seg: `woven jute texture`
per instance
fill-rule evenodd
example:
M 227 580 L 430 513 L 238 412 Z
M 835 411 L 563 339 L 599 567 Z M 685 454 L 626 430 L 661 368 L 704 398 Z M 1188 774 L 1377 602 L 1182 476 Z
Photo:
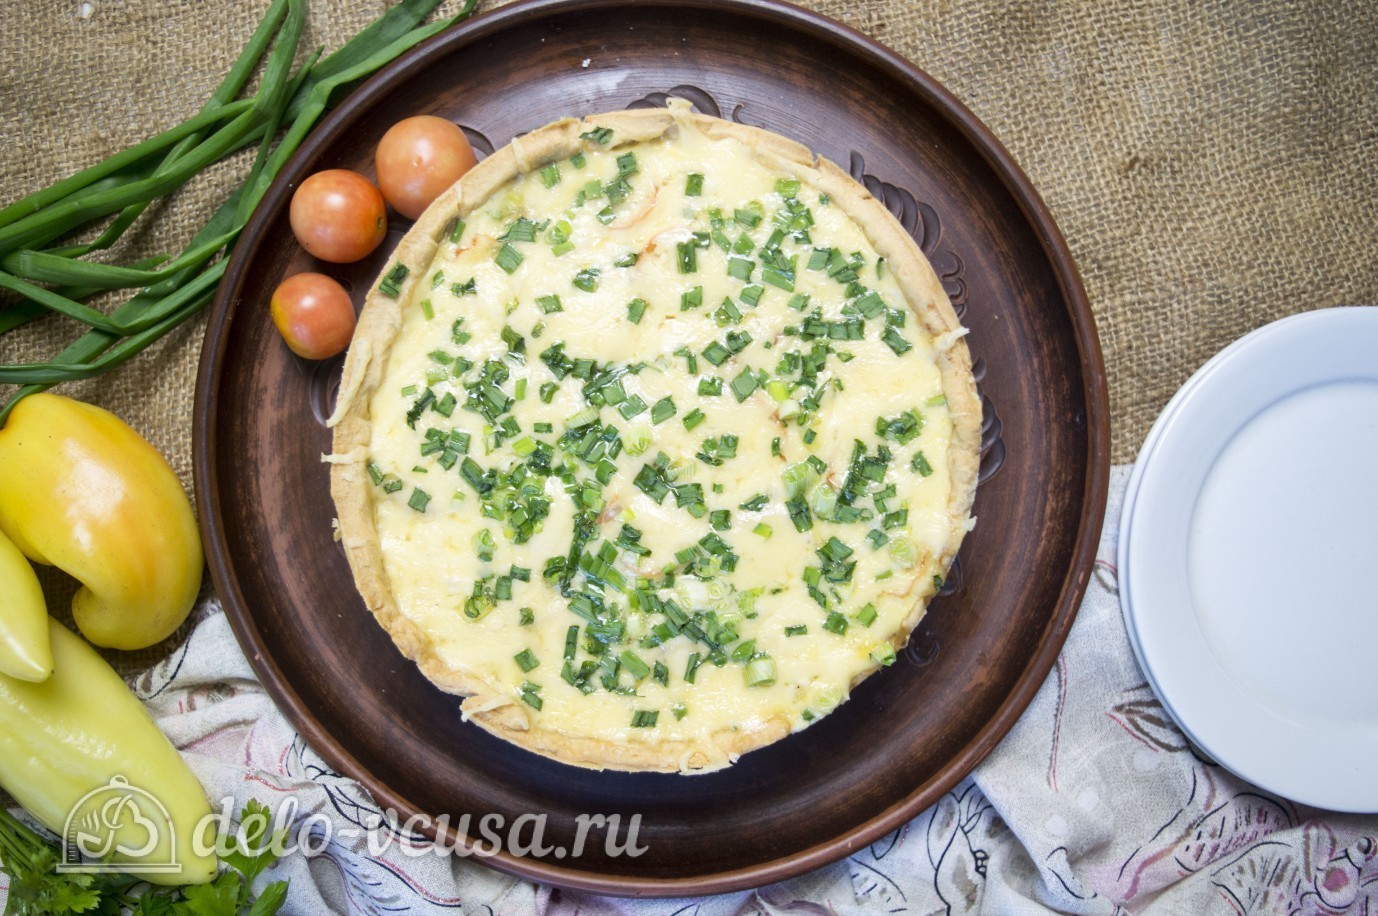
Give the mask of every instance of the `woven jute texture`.
M 1131 461 L 1157 411 L 1194 369 L 1231 340 L 1285 313 L 1378 300 L 1378 4 L 1327 0 L 1286 3 L 1119 0 L 1066 0 L 1013 4 L 987 0 L 813 0 L 806 4 L 883 42 L 941 81 L 974 111 L 1013 153 L 1049 206 L 1078 264 L 1095 313 L 1108 372 L 1114 460 Z M 264 0 L 28 0 L 0 4 L 0 204 L 37 189 L 194 113 L 222 76 L 268 4 Z M 190 488 L 192 391 L 205 318 L 190 322 L 131 363 L 102 379 L 59 389 L 115 410 L 160 448 Z M 244 156 L 214 168 L 162 205 L 110 256 L 124 259 L 178 250 L 248 167 Z M 314 0 L 303 48 L 335 48 L 383 10 L 380 0 Z M 0 339 L 0 363 L 44 360 L 77 332 L 72 322 L 53 318 Z

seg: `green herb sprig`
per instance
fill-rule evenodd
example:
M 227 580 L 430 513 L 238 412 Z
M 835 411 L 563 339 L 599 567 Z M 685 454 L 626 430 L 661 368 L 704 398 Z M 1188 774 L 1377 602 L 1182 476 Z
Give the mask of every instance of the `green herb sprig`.
M 263 20 L 215 92 L 197 115 L 168 130 L 0 209 L 0 288 L 19 297 L 0 304 L 0 335 L 54 312 L 82 323 L 89 329 L 52 358 L 38 363 L 0 364 L 0 383 L 21 386 L 0 409 L 0 423 L 19 399 L 59 383 L 98 376 L 125 362 L 201 311 L 212 298 L 228 263 L 226 256 L 271 183 L 327 109 L 347 89 L 421 41 L 472 15 L 478 0 L 468 0 L 454 16 L 421 24 L 441 0 L 402 0 L 328 57 L 313 55 L 293 73 L 291 68 L 305 23 L 307 0 L 273 0 Z M 112 246 L 155 199 L 171 194 L 204 169 L 255 143 L 259 149 L 240 186 L 228 196 L 177 257 L 148 259 L 125 265 L 94 263 L 83 256 Z M 140 290 L 107 314 L 85 303 L 101 292 L 120 289 Z M 105 221 L 104 228 L 94 241 L 75 245 L 62 243 L 68 236 Z M 262 61 L 258 92 L 250 98 L 237 98 Z
M 236 849 L 221 854 L 221 860 L 228 868 L 210 883 L 177 887 L 151 885 L 135 877 L 116 873 L 59 873 L 60 849 L 0 806 L 0 869 L 10 878 L 5 916 L 62 916 L 66 914 L 121 913 L 142 916 L 271 916 L 279 911 L 287 899 L 288 881 L 270 882 L 255 898 L 250 888 L 256 878 L 276 861 L 282 833 L 269 834 L 272 813 L 256 801 L 249 801 L 239 816 L 244 826 Z

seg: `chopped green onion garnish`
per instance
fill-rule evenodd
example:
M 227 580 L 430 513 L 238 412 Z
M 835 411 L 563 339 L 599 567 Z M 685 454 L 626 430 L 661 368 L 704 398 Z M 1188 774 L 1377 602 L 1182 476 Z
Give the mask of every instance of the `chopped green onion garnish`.
M 893 327 L 888 327 L 880 339 L 889 346 L 896 355 L 901 355 L 911 349 L 912 345 Z
M 753 533 L 765 539 L 769 539 L 773 533 L 773 527 L 763 521 L 753 527 Z
M 676 247 L 678 270 L 681 274 L 693 273 L 697 271 L 697 247 L 693 240 L 677 243 Z
M 641 680 L 649 674 L 651 669 L 642 659 L 629 650 L 625 650 L 618 656 L 622 666 L 635 680 Z
M 750 369 L 744 369 L 737 377 L 733 379 L 730 385 L 738 402 L 743 402 L 757 387 L 757 379 Z
M 408 501 L 409 507 L 419 512 L 424 513 L 431 498 L 427 492 L 417 487 L 415 487 Z
M 921 449 L 920 451 L 916 452 L 911 461 L 911 470 L 915 471 L 923 477 L 928 477 L 933 473 L 933 469 L 929 463 L 924 453 Z
M 720 366 L 731 356 L 731 352 L 719 342 L 714 341 L 704 349 L 703 355 L 713 366 Z
M 423 300 L 419 304 L 419 306 L 425 319 L 430 321 L 434 316 L 433 306 L 431 300 L 428 298 Z
M 539 666 L 540 662 L 532 652 L 530 648 L 526 648 L 515 656 L 514 659 L 523 673 L 528 672 Z
M 497 265 L 508 274 L 514 273 L 524 260 L 524 256 L 508 242 L 504 242 L 495 258 Z
M 402 285 L 410 271 L 406 265 L 398 261 L 389 271 L 379 285 L 379 292 L 390 298 L 396 298 L 400 293 Z
M 658 710 L 638 710 L 634 712 L 631 722 L 631 726 L 637 728 L 642 728 L 653 727 L 657 724 L 658 716 Z
M 651 407 L 651 418 L 652 424 L 658 424 L 668 419 L 676 413 L 677 408 L 670 396 L 666 396 Z
M 682 421 L 686 430 L 691 430 L 704 421 L 706 417 L 700 409 L 696 408 L 688 414 L 684 416 Z
M 562 303 L 558 295 L 552 294 L 538 297 L 536 302 L 543 314 L 549 314 L 563 311 Z
M 600 271 L 596 268 L 589 267 L 579 271 L 573 278 L 572 282 L 574 286 L 587 292 L 595 292 L 598 286 Z
M 703 297 L 703 286 L 696 286 L 682 293 L 681 298 L 681 311 L 696 308 L 702 305 Z
M 686 177 L 685 196 L 692 197 L 701 196 L 703 187 L 704 175 L 697 173 L 691 173 Z
M 806 635 L 808 631 L 807 625 L 792 625 L 786 627 L 784 631 L 786 636 Z
M 877 664 L 884 666 L 892 665 L 896 660 L 896 656 L 893 645 L 886 643 L 881 643 L 871 650 L 870 655 L 870 659 Z
M 647 302 L 643 299 L 639 297 L 630 301 L 627 306 L 628 314 L 628 320 L 634 324 L 638 324 L 643 316 L 647 307 Z
M 762 655 L 751 659 L 747 664 L 744 673 L 745 682 L 748 687 L 767 687 L 773 685 L 776 681 L 777 674 L 775 662 L 770 656 Z
M 540 173 L 541 178 L 543 183 L 546 188 L 552 188 L 561 181 L 561 173 L 557 164 L 551 163 L 543 168 Z
M 599 145 L 606 145 L 611 138 L 613 133 L 612 129 L 605 127 L 596 127 L 588 131 L 580 134 L 580 138 L 588 140 Z

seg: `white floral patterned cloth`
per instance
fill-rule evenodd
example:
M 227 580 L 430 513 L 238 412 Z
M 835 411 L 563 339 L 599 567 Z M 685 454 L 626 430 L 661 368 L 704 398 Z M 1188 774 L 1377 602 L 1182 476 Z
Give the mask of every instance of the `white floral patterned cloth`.
M 720 897 L 671 900 L 621 900 L 556 890 L 513 879 L 457 855 L 407 855 L 408 838 L 373 830 L 393 845 L 372 855 L 364 838 L 347 843 L 320 830 L 320 850 L 287 856 L 259 881 L 291 878 L 287 913 L 687 914 L 817 913 L 1166 914 L 1378 914 L 1378 817 L 1345 816 L 1301 807 L 1246 784 L 1206 759 L 1182 737 L 1147 686 L 1129 648 L 1117 598 L 1115 548 L 1127 468 L 1116 468 L 1092 586 L 1055 668 L 1018 724 L 974 774 L 913 822 L 844 861 L 782 884 Z M 295 819 L 338 828 L 376 825 L 380 812 L 361 788 L 328 768 L 293 731 L 258 683 L 217 606 L 212 607 L 180 652 L 140 677 L 135 686 L 162 727 L 182 749 L 213 799 L 234 797 L 236 809 L 253 797 L 275 808 L 296 805 Z

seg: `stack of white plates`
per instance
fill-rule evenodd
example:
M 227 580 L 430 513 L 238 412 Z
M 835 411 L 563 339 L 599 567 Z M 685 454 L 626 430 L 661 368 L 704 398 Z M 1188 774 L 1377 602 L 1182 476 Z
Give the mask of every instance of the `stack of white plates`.
M 1301 803 L 1339 811 L 1378 812 L 1378 308 L 1335 308 L 1295 316 L 1263 327 L 1226 348 L 1200 369 L 1169 403 L 1143 446 L 1126 494 L 1119 549 L 1121 601 L 1131 642 L 1153 690 L 1189 738 L 1209 757 L 1255 785 Z

